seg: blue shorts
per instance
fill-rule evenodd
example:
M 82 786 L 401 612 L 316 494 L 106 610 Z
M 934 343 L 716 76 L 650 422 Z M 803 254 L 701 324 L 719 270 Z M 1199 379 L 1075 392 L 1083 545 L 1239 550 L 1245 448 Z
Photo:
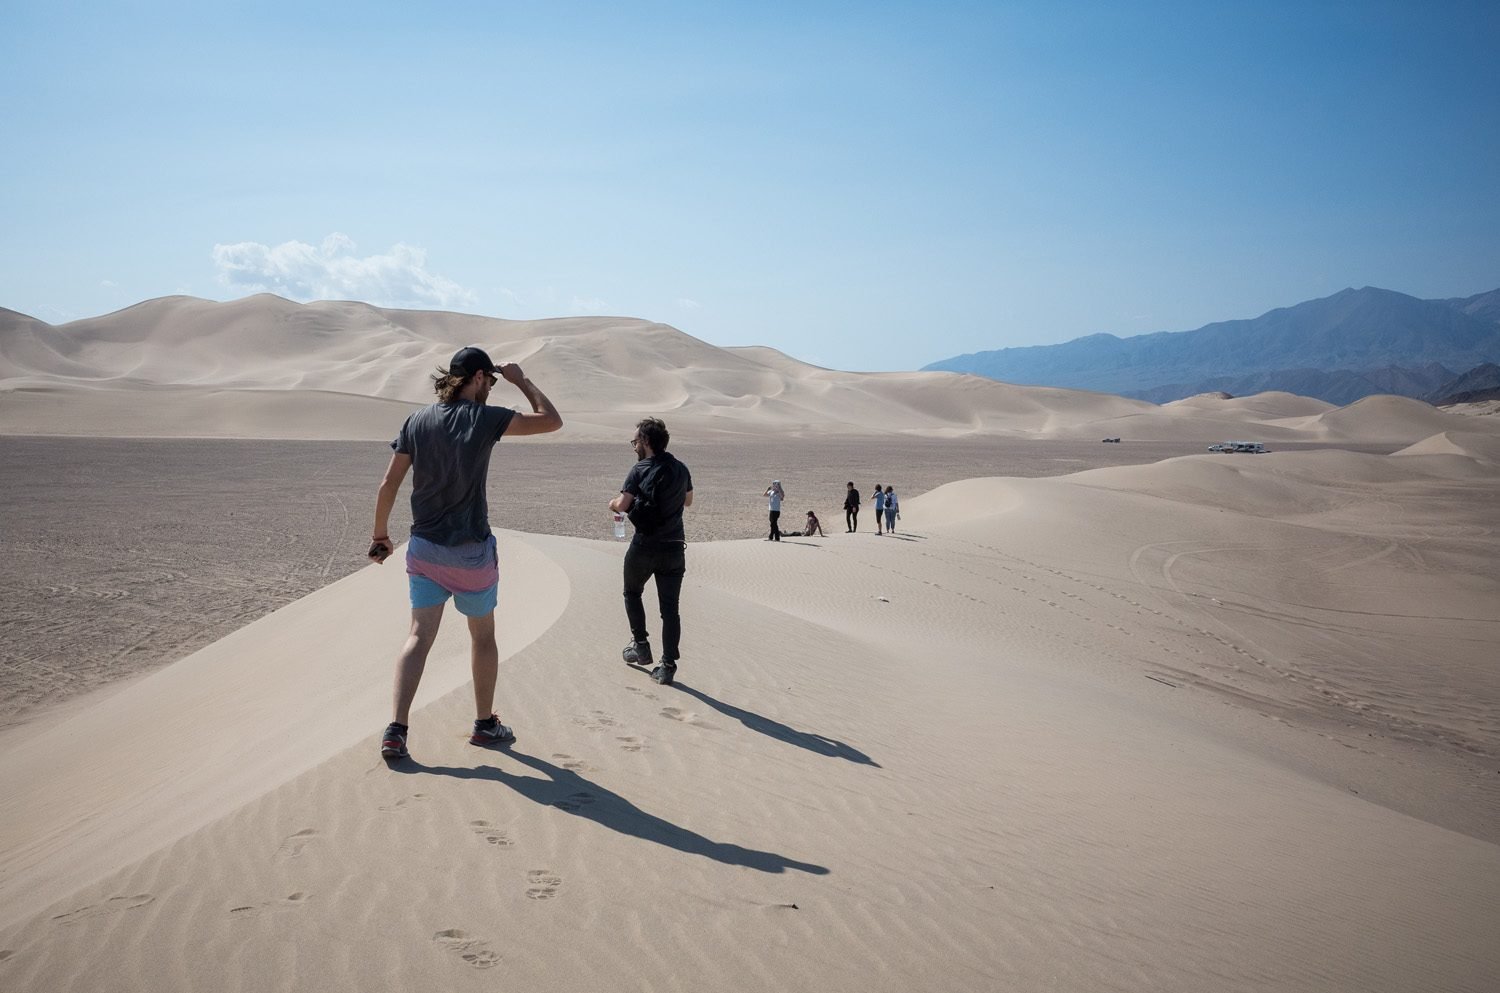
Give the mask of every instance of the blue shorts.
M 409 590 L 412 609 L 418 609 L 443 605 L 452 596 L 459 613 L 469 617 L 480 617 L 490 614 L 496 609 L 498 582 L 479 592 L 464 592 L 454 593 L 427 577 L 409 574 Z

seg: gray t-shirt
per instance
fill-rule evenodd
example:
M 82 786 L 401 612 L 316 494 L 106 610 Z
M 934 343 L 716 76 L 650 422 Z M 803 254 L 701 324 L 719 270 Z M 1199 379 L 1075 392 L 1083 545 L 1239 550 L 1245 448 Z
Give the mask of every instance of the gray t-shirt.
M 432 404 L 410 415 L 391 444 L 394 451 L 413 458 L 412 534 L 446 546 L 486 540 L 491 533 L 487 513 L 486 482 L 491 451 L 515 415 L 515 410 L 461 400 L 446 404 Z

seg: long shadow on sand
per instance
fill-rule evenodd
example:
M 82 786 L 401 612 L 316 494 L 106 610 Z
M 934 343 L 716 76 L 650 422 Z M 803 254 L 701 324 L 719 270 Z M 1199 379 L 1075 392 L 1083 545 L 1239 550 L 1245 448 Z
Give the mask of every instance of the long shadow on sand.
M 881 766 L 864 753 L 843 742 L 815 733 L 803 732 L 771 719 L 718 700 L 682 683 L 673 683 L 674 688 L 699 700 L 710 707 L 725 715 L 741 722 L 745 727 L 773 738 L 819 754 L 880 768 Z
M 823 866 L 795 861 L 782 856 L 709 839 L 641 810 L 623 797 L 567 769 L 562 768 L 509 747 L 502 753 L 542 773 L 546 778 L 510 773 L 496 766 L 487 765 L 471 768 L 426 766 L 410 758 L 389 764 L 392 771 L 408 774 L 446 775 L 462 779 L 478 779 L 501 783 L 527 799 L 591 820 L 606 828 L 692 854 L 769 873 L 797 870 L 816 875 L 827 875 L 830 870 Z

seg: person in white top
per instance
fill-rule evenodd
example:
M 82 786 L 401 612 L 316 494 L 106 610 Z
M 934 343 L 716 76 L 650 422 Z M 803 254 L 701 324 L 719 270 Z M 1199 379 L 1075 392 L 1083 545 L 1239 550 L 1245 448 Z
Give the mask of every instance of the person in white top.
M 767 489 L 765 494 L 768 498 L 769 504 L 769 512 L 770 532 L 766 540 L 781 541 L 781 533 L 778 522 L 785 494 L 780 481 L 776 479 Z

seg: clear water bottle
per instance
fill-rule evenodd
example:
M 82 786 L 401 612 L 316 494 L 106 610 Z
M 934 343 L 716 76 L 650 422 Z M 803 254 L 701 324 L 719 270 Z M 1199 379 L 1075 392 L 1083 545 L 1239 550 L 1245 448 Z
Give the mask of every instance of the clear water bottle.
M 625 517 L 622 513 L 616 512 L 613 515 L 613 534 L 615 539 L 623 540 L 626 536 L 626 521 Z

